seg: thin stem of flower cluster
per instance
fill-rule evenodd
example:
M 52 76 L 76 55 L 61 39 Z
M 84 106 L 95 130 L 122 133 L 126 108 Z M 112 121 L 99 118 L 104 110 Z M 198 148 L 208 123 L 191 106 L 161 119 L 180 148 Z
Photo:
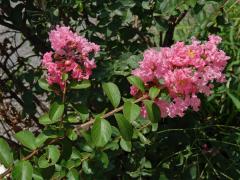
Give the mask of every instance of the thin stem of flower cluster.
M 67 83 L 65 80 L 64 84 L 64 88 L 62 98 L 62 102 L 65 106 L 65 102 L 67 90 Z M 64 114 L 63 112 L 61 119 L 61 127 L 63 127 L 64 115 Z

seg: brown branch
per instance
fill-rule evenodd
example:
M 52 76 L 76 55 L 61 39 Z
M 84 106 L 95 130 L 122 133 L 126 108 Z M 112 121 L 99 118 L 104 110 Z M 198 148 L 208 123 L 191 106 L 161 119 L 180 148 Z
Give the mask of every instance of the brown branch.
M 21 160 L 25 160 L 25 161 L 30 159 L 39 152 L 42 148 L 38 148 L 38 149 L 33 150 L 30 154 L 22 158 Z M 0 180 L 1 180 L 5 177 L 11 173 L 13 167 L 11 167 L 7 169 L 4 173 L 0 174 Z M 61 140 L 65 137 L 61 137 L 59 138 L 58 136 L 58 138 L 51 140 L 48 144 L 47 142 L 46 146 L 54 143 L 59 141 L 60 140 Z
M 0 67 L 13 82 L 15 86 L 19 86 L 23 92 L 27 91 L 28 89 L 20 82 L 15 78 L 6 66 L 5 66 L 1 63 L 0 62 Z M 33 95 L 33 99 L 35 102 L 42 110 L 43 111 L 45 112 L 49 110 L 48 109 L 35 95 Z
M 123 106 L 121 106 L 103 115 L 102 118 L 106 118 L 113 115 L 115 113 L 123 110 Z M 38 152 L 43 148 L 39 148 L 34 150 L 30 153 L 30 154 L 22 158 L 21 160 L 27 160 L 31 159 L 34 155 L 38 154 Z M 85 123 L 80 125 L 75 128 L 77 130 L 84 128 L 86 128 L 93 124 L 95 120 L 96 119 L 91 119 L 91 120 Z M 0 175 L 0 180 L 1 180 L 6 176 L 10 174 L 12 170 L 12 167 L 11 167 L 7 169 L 4 173 Z M 148 98 L 148 95 L 143 95 L 143 96 L 134 101 L 134 103 L 137 103 L 143 101 L 143 100 Z M 54 143 L 64 138 L 65 137 L 62 137 L 54 139 L 48 143 L 47 144 L 46 146 Z
M 187 14 L 187 10 L 186 10 L 178 16 L 177 17 L 175 16 L 170 16 L 169 20 L 168 21 L 168 29 L 165 36 L 163 44 L 163 47 L 169 46 L 173 44 L 174 42 L 173 38 L 174 34 L 175 28 L 181 21 L 186 15 Z
M 76 132 L 77 131 L 81 129 L 88 129 L 90 125 L 91 126 L 95 121 L 96 120 L 92 118 L 87 122 L 82 124 L 75 127 Z M 101 118 L 107 118 L 113 115 L 114 113 L 119 112 L 123 110 L 123 106 L 121 106 L 103 115 Z M 143 100 L 148 98 L 148 95 L 143 95 L 143 96 L 134 101 L 134 103 L 137 103 L 143 101 Z

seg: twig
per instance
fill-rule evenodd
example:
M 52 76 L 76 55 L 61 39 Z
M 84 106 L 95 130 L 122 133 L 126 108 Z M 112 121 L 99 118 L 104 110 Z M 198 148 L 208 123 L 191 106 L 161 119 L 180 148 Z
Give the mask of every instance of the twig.
M 172 45 L 174 41 L 173 38 L 174 33 L 175 29 L 175 28 L 181 21 L 186 15 L 187 14 L 187 10 L 186 10 L 177 17 L 175 16 L 171 16 L 168 21 L 169 21 L 168 25 L 168 29 L 165 36 L 163 44 L 163 47 Z
M 39 148 L 34 150 L 30 153 L 30 154 L 22 158 L 21 160 L 29 160 L 31 158 L 41 150 L 43 148 Z M 0 174 L 0 180 L 4 179 L 3 178 L 11 173 L 13 167 L 9 167 L 4 173 Z M 59 137 L 61 138 L 57 137 L 59 138 L 54 139 L 48 143 L 47 144 L 46 146 L 54 143 L 64 138 L 65 137 Z
M 77 131 L 81 129 L 85 129 L 87 128 L 94 123 L 95 119 L 96 118 L 93 118 L 91 119 L 87 122 L 82 124 L 75 127 L 76 132 Z M 101 118 L 103 118 L 103 119 L 108 117 L 114 114 L 115 113 L 123 110 L 123 106 L 121 106 L 103 115 Z M 137 103 L 143 101 L 143 100 L 148 98 L 148 95 L 143 95 L 143 96 L 134 101 L 134 103 Z

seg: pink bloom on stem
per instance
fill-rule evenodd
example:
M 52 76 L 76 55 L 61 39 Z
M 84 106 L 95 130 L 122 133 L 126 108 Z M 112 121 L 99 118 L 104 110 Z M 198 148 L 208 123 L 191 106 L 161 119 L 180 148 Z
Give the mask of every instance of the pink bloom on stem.
M 139 68 L 132 71 L 132 74 L 141 78 L 147 88 L 155 86 L 165 90 L 168 93 L 170 101 L 167 101 L 158 97 L 156 98 L 155 102 L 160 109 L 162 117 L 168 117 L 184 116 L 186 110 L 191 107 L 194 111 L 198 111 L 201 103 L 200 99 L 196 95 L 202 93 L 206 95 L 210 94 L 213 87 L 213 81 L 222 82 L 226 81 L 223 72 L 229 58 L 224 51 L 218 49 L 217 45 L 222 41 L 221 37 L 214 35 L 209 35 L 208 41 L 202 43 L 195 38 L 192 38 L 192 44 L 187 45 L 183 42 L 178 42 L 170 47 L 161 48 L 160 51 L 153 49 L 146 50 L 143 55 L 144 56 L 143 60 L 139 63 Z M 132 86 L 130 92 L 133 96 L 137 94 L 138 90 L 136 87 Z M 146 111 L 143 106 L 142 113 L 146 118 Z
M 62 77 L 64 73 L 69 73 L 71 78 L 80 81 L 84 79 L 89 79 L 92 73 L 92 69 L 96 68 L 96 65 L 94 59 L 90 59 L 89 54 L 91 53 L 96 54 L 100 49 L 100 47 L 94 43 L 89 42 L 87 39 L 71 31 L 69 27 L 61 26 L 56 26 L 56 29 L 52 30 L 49 34 L 49 39 L 51 43 L 52 48 L 54 52 L 51 51 L 44 54 L 42 61 L 43 66 L 48 70 L 48 80 L 49 84 L 58 84 L 63 90 L 64 84 Z

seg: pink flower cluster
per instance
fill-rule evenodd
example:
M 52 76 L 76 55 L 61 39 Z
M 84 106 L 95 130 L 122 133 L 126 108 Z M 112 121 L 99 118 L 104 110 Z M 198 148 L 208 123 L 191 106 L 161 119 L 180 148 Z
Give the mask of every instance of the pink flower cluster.
M 63 74 L 68 74 L 74 79 L 78 81 L 85 79 L 89 79 L 89 78 L 92 73 L 92 69 L 96 67 L 94 59 L 90 59 L 89 55 L 92 53 L 94 54 L 100 50 L 99 46 L 94 43 L 89 42 L 86 38 L 82 37 L 71 31 L 69 27 L 63 27 L 57 26 L 55 30 L 53 30 L 49 33 L 49 37 L 53 51 L 48 52 L 44 54 L 42 61 L 43 66 L 47 69 L 48 73 L 48 77 L 47 79 L 49 84 L 58 84 L 63 90 L 64 86 Z
M 159 97 L 155 99 L 155 103 L 159 106 L 162 117 L 168 117 L 184 116 L 185 111 L 190 107 L 195 111 L 198 111 L 200 106 L 200 100 L 197 96 L 198 93 L 202 93 L 206 95 L 210 94 L 213 87 L 213 81 L 224 82 L 225 78 L 223 71 L 229 58 L 224 51 L 218 49 L 217 45 L 221 42 L 221 37 L 214 35 L 210 35 L 208 41 L 202 43 L 196 39 L 192 39 L 192 43 L 188 46 L 183 42 L 178 42 L 170 47 L 165 47 L 158 51 L 154 49 L 149 49 L 144 52 L 144 59 L 140 63 L 140 67 L 132 71 L 132 74 L 141 78 L 147 88 L 154 86 L 159 87 L 162 91 L 166 91 L 169 96 L 168 98 L 163 98 Z M 137 96 L 141 92 L 133 85 L 130 92 L 133 96 Z M 144 107 L 143 106 L 142 111 L 143 116 L 147 115 Z

